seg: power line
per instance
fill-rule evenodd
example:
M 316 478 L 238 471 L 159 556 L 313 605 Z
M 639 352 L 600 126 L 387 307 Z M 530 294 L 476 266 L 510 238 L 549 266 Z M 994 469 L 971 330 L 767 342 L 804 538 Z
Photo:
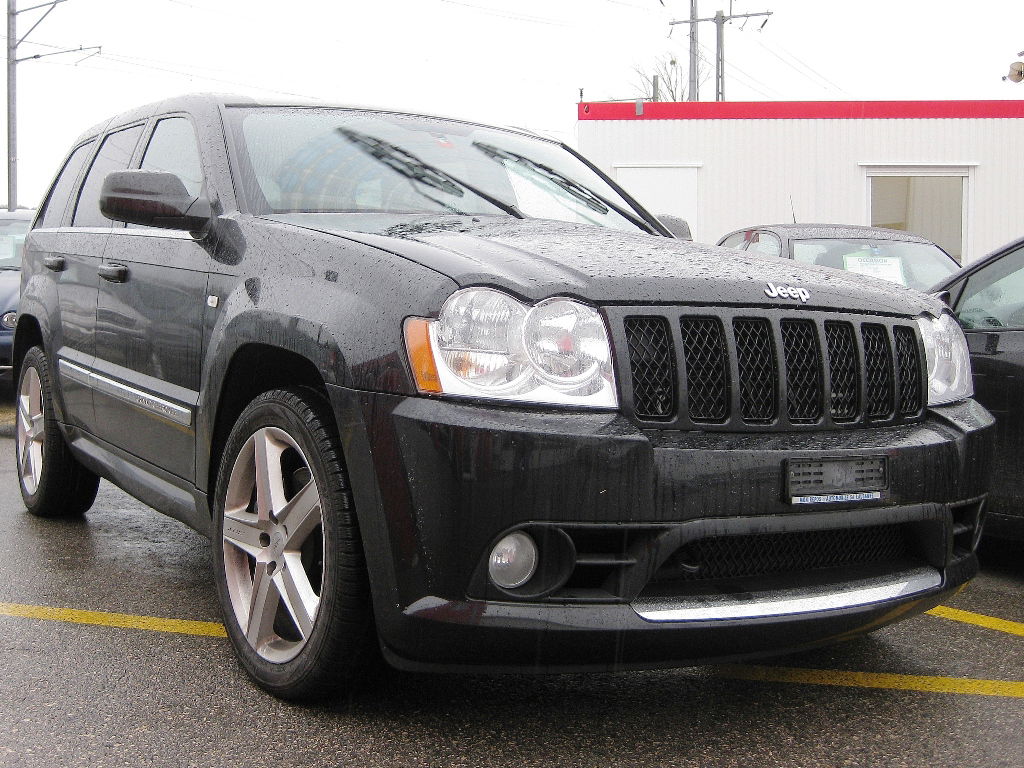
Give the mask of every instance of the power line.
M 822 87 L 828 90 L 838 91 L 847 96 L 851 95 L 841 87 L 821 75 L 809 65 L 805 64 L 795 56 L 787 52 L 787 55 L 802 65 L 803 69 L 796 66 L 785 59 L 782 55 L 758 40 L 758 45 L 785 65 L 818 87 Z M 816 76 L 818 81 L 811 77 L 808 72 Z
M 756 84 L 774 93 L 776 97 L 782 97 L 781 92 L 732 63 L 726 63 L 726 66 L 732 71 L 734 75 L 742 75 L 741 80 L 746 80 L 746 85 L 760 94 L 765 97 L 770 99 L 774 97 L 755 85 Z M 703 53 L 699 53 L 700 59 L 710 66 L 711 62 L 708 57 L 714 55 L 712 51 L 702 44 L 698 42 L 698 47 L 709 55 L 705 56 Z

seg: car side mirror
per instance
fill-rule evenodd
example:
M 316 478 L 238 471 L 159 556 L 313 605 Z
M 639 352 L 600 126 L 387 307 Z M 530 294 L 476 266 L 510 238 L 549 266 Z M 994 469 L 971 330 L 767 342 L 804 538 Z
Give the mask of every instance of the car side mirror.
M 692 241 L 691 231 L 687 221 L 679 217 L 668 214 L 658 214 L 657 219 L 675 238 L 688 241 Z
M 128 223 L 160 228 L 196 232 L 204 230 L 212 220 L 212 210 L 209 200 L 191 195 L 180 178 L 173 173 L 143 170 L 112 171 L 104 178 L 99 204 L 101 213 L 107 218 Z

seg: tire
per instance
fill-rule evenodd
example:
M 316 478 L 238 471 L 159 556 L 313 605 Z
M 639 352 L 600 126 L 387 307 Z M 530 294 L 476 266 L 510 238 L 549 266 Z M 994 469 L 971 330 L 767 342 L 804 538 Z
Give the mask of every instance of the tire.
M 253 400 L 239 416 L 226 442 L 216 485 L 213 557 L 215 577 L 227 632 L 243 668 L 260 687 L 283 699 L 306 701 L 336 697 L 377 668 L 377 650 L 364 555 L 333 418 L 324 399 L 312 389 L 283 389 L 266 392 Z
M 53 405 L 53 386 L 48 363 L 42 350 L 37 346 L 29 349 L 22 363 L 16 391 L 16 414 L 15 447 L 20 489 L 27 510 L 35 516 L 53 518 L 81 516 L 93 505 L 97 492 L 99 477 L 79 463 L 70 450 L 57 422 Z

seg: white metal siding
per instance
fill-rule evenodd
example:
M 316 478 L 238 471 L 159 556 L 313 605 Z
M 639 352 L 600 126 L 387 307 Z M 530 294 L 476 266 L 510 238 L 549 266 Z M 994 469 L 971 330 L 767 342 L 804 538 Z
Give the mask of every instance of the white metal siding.
M 868 165 L 893 169 L 906 164 L 964 169 L 968 178 L 965 261 L 975 259 L 1024 232 L 1024 221 L 1018 212 L 1024 168 L 1024 120 L 1011 118 L 971 119 L 935 119 L 765 119 L 585 120 L 578 122 L 580 151 L 612 176 L 615 165 L 674 164 L 699 165 L 697 211 L 663 211 L 688 218 L 696 241 L 713 242 L 730 230 L 756 224 L 792 221 L 790 197 L 798 222 L 869 224 Z

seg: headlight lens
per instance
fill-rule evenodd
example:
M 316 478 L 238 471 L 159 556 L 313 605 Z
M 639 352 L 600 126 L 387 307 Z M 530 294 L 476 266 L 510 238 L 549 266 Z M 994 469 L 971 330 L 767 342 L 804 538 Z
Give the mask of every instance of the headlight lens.
M 0 325 L 4 328 L 12 330 L 16 327 L 18 313 L 14 311 L 9 311 L 0 316 Z
M 409 318 L 405 325 L 406 344 L 419 389 L 423 392 L 528 402 L 606 408 L 618 407 L 610 346 L 604 321 L 597 309 L 567 298 L 552 298 L 531 307 L 497 290 L 471 287 L 454 293 L 445 303 L 437 319 Z
M 929 390 L 928 402 L 930 406 L 949 404 L 972 396 L 974 392 L 970 359 L 966 338 L 959 324 L 951 314 L 945 312 L 937 319 L 927 316 L 918 317 L 917 321 L 922 333 L 927 359 Z

